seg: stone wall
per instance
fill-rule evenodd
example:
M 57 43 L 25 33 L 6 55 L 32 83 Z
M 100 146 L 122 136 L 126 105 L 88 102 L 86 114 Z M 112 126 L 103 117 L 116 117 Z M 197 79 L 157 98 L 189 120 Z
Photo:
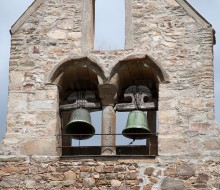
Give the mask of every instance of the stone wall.
M 3 141 L 3 149 L 7 149 L 6 154 L 40 154 L 57 155 L 57 148 L 58 144 L 56 136 L 60 130 L 60 124 L 58 108 L 59 108 L 59 95 L 57 87 L 48 83 L 47 77 L 58 60 L 63 59 L 64 55 L 77 54 L 81 51 L 81 38 L 82 2 L 78 0 L 73 1 L 45 1 L 26 21 L 11 37 L 10 77 L 9 82 L 9 97 L 8 104 L 7 131 Z
M 23 189 L 68 190 L 86 189 L 91 190 L 148 190 L 152 189 L 155 190 L 159 189 L 164 190 L 194 190 L 198 189 L 211 190 L 220 190 L 220 160 L 205 159 L 198 162 L 193 161 L 187 162 L 179 159 L 173 160 L 172 163 L 163 161 L 158 159 L 154 160 L 144 159 L 124 159 L 107 159 L 101 158 L 96 159 L 64 160 L 60 161 L 54 157 L 42 157 L 35 156 L 31 157 L 8 157 L 6 158 L 0 157 L 0 189 Z
M 214 82 L 213 77 L 213 35 L 211 27 L 205 27 L 197 22 L 195 18 L 188 14 L 184 8 L 178 2 L 168 0 L 164 1 L 154 1 L 156 0 L 143 1 L 135 0 L 132 4 L 133 8 L 132 13 L 134 31 L 134 49 L 144 49 L 150 55 L 162 64 L 163 68 L 168 72 L 170 84 L 160 84 L 159 91 L 159 113 L 158 125 L 160 136 L 161 147 L 170 142 L 174 139 L 182 144 L 188 143 L 185 147 L 184 152 L 190 152 L 192 141 L 200 141 L 200 135 L 197 136 L 198 133 L 203 132 L 207 129 L 211 130 L 215 128 L 214 117 L 214 90 L 213 86 Z M 181 153 L 182 151 L 177 148 L 170 153 Z M 160 152 L 168 153 L 167 150 Z M 191 138 L 193 134 L 193 139 Z
M 66 190 L 83 189 L 138 189 L 187 190 L 202 189 L 207 190 L 220 189 L 220 159 L 220 146 L 219 129 L 215 123 L 214 112 L 213 59 L 213 49 L 214 39 L 212 26 L 194 12 L 181 0 L 126 0 L 127 37 L 125 50 L 109 51 L 91 50 L 93 36 L 86 34 L 89 30 L 88 26 L 93 25 L 91 10 L 87 12 L 84 8 L 91 5 L 91 1 L 81 0 L 46 0 L 39 6 L 18 29 L 13 30 L 11 44 L 9 95 L 7 125 L 7 131 L 0 148 L 0 189 L 62 189 Z M 141 63 L 155 71 L 156 78 L 159 95 L 158 100 L 158 156 L 154 159 L 117 159 L 113 157 L 107 157 L 92 159 L 79 159 L 65 160 L 59 159 L 60 153 L 57 148 L 61 142 L 57 137 L 61 129 L 59 110 L 59 85 L 52 79 L 58 68 L 62 70 L 67 62 L 73 62 L 72 66 L 78 65 L 89 68 L 99 76 L 99 87 L 105 84 L 112 84 L 113 72 L 117 73 L 118 63 L 125 62 L 129 63 L 130 60 L 145 60 Z M 105 106 L 107 101 L 103 100 Z M 78 63 L 80 59 L 82 63 Z
M 84 58 L 96 64 L 103 72 L 102 83 L 110 83 L 110 75 L 120 61 L 147 56 L 153 59 L 157 65 L 166 75 L 167 79 L 158 85 L 159 97 L 158 125 L 160 154 L 179 154 L 183 150 L 178 148 L 184 144 L 184 151 L 186 155 L 194 153 L 191 144 L 197 143 L 201 154 L 203 147 L 198 145 L 205 143 L 206 139 L 215 138 L 217 127 L 214 120 L 214 96 L 213 73 L 213 29 L 206 21 L 197 22 L 198 16 L 192 16 L 187 8 L 180 5 L 181 0 L 175 1 L 171 0 L 143 1 L 135 0 L 126 2 L 127 13 L 126 18 L 131 24 L 128 31 L 131 38 L 127 39 L 133 49 L 117 51 L 86 51 L 83 42 L 84 36 L 88 26 L 92 19 L 87 14 L 85 8 L 92 5 L 80 0 L 68 1 L 53 0 L 43 2 L 17 30 L 12 33 L 10 67 L 9 100 L 8 107 L 7 132 L 3 142 L 5 147 L 11 147 L 7 154 L 42 154 L 47 153 L 53 155 L 57 154 L 55 148 L 58 144 L 56 136 L 60 131 L 59 106 L 59 100 L 58 87 L 52 85 L 51 76 L 57 67 L 66 61 Z M 177 148 L 167 150 L 164 144 L 172 144 L 172 139 L 176 139 L 180 144 Z M 40 140 L 42 140 L 40 144 L 35 146 L 38 151 L 30 151 L 28 145 Z M 209 128 L 209 133 L 206 138 L 201 140 L 201 136 Z M 52 145 L 53 149 L 47 150 Z

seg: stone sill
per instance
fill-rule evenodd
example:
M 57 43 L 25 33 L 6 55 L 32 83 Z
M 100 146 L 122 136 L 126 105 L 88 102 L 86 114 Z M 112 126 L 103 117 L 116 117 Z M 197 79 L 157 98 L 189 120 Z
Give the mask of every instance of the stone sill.
M 142 160 L 154 160 L 158 157 L 155 155 L 78 155 L 74 156 L 73 155 L 69 156 L 61 156 L 60 159 L 61 161 L 78 160 L 86 160 L 84 159 L 93 160 L 105 161 L 108 160 L 137 160 L 135 159 Z

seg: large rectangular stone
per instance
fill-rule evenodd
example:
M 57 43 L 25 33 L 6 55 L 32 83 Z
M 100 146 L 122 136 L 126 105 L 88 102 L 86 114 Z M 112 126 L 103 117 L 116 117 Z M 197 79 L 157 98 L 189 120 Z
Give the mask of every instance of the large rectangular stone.
M 198 122 L 200 123 L 194 123 L 190 125 L 190 131 L 206 131 L 211 130 L 216 128 L 217 127 L 213 124 L 211 124 L 207 122 L 201 123 L 203 122 Z
M 20 71 L 21 72 L 17 71 L 10 71 L 10 84 L 20 84 L 21 86 L 21 84 L 24 80 L 24 73 Z
M 9 93 L 8 108 L 8 112 L 25 112 L 27 110 L 28 106 L 27 97 L 29 96 L 25 93 Z
M 171 124 L 175 124 L 177 119 L 177 111 L 175 110 L 168 110 L 164 111 L 159 111 L 158 114 L 158 119 L 159 123 Z
M 173 98 L 173 99 L 168 100 L 164 101 L 160 101 L 159 104 L 159 110 L 164 111 L 176 109 L 178 106 L 178 101 L 177 100 Z
M 29 100 L 34 100 L 32 101 L 41 100 L 57 100 L 58 102 L 59 93 L 56 86 L 55 87 L 50 85 L 49 87 L 49 85 L 47 86 L 43 89 L 39 90 L 36 90 L 34 94 L 29 94 Z
M 58 116 L 58 113 L 54 111 L 46 111 L 36 112 L 36 123 L 39 124 L 46 124 L 56 121 Z
M 211 139 L 205 140 L 204 145 L 205 149 L 208 150 L 220 150 L 220 138 L 218 139 Z
M 42 110 L 56 110 L 55 105 L 58 103 L 52 100 L 40 100 L 42 101 L 38 100 L 40 101 L 33 101 L 29 103 L 29 108 L 32 110 L 37 110 L 35 111 Z
M 158 139 L 159 143 L 158 147 L 159 149 L 159 155 L 162 154 L 172 154 L 174 155 L 184 153 L 185 155 L 188 151 L 188 140 L 186 138 L 182 137 L 166 137 L 168 138 L 164 137 Z
M 23 144 L 22 142 L 21 149 L 21 153 L 24 155 L 47 155 L 56 156 L 57 154 L 57 143 L 56 139 L 27 139 Z
M 20 131 L 26 132 L 26 128 L 32 126 L 36 124 L 36 115 L 33 113 L 26 113 L 20 112 L 22 113 L 8 113 L 7 118 L 7 131 L 10 132 L 16 132 L 16 133 Z

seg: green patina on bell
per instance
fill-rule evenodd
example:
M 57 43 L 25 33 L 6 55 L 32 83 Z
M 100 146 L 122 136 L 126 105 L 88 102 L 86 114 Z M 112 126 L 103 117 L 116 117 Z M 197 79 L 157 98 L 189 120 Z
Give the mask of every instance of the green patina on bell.
M 139 110 L 136 110 L 129 113 L 127 122 L 126 127 L 122 132 L 123 136 L 124 136 L 131 139 L 135 140 L 136 139 L 146 139 L 147 137 L 147 133 L 150 133 L 150 129 L 149 131 L 148 126 L 147 116 L 144 112 Z
M 82 140 L 90 138 L 95 134 L 95 129 L 92 124 L 91 119 L 90 113 L 85 109 L 83 108 L 79 108 L 75 110 L 74 110 L 71 115 L 69 123 L 66 126 L 66 133 L 70 134 L 74 134 L 72 136 L 73 139 Z

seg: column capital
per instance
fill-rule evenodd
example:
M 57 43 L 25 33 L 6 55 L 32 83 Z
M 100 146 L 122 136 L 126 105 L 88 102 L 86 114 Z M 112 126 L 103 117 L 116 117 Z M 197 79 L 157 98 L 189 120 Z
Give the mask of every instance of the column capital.
M 118 86 L 114 84 L 101 84 L 103 85 L 99 85 L 98 90 L 99 88 L 99 95 L 101 99 L 103 107 L 104 106 L 110 106 L 108 105 L 114 106 L 116 102 L 118 89 Z

